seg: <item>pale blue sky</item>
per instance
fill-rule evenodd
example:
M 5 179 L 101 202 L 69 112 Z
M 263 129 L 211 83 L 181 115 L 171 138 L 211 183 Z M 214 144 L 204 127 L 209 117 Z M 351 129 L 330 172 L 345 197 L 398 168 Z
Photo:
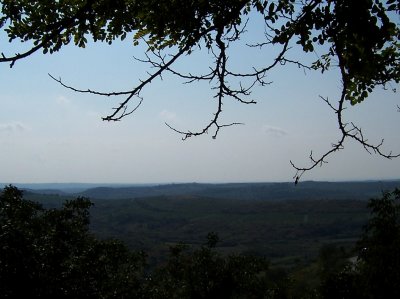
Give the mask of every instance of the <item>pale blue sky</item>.
M 331 145 L 339 137 L 334 113 L 319 99 L 319 95 L 326 96 L 334 100 L 340 93 L 340 81 L 335 70 L 323 75 L 304 71 L 294 66 L 280 67 L 270 74 L 272 85 L 255 88 L 252 97 L 259 102 L 255 105 L 244 105 L 227 99 L 222 116 L 224 122 L 242 122 L 246 125 L 227 128 L 221 131 L 217 139 L 213 140 L 211 134 L 182 141 L 180 136 L 163 125 L 166 120 L 179 129 L 198 130 L 211 119 L 215 106 L 208 84 L 181 85 L 181 81 L 168 75 L 149 86 L 143 91 L 144 103 L 137 112 L 118 123 L 104 123 L 101 118 L 109 113 L 116 99 L 77 94 L 62 87 L 48 77 L 50 73 L 77 87 L 109 91 L 132 88 L 146 73 L 148 67 L 135 61 L 132 56 L 143 57 L 143 48 L 132 46 L 128 39 L 110 46 L 102 44 L 89 44 L 85 50 L 70 46 L 53 55 L 36 54 L 25 60 L 17 62 L 12 70 L 5 64 L 0 65 L 0 182 L 10 183 L 59 182 L 127 183 L 284 181 L 291 181 L 295 173 L 288 160 L 296 162 L 299 166 L 308 165 L 308 155 L 312 149 L 316 154 L 329 150 Z M 329 163 L 304 175 L 303 180 L 335 180 L 400 179 L 400 159 L 389 161 L 377 156 L 367 154 L 359 144 L 349 141 L 344 150 L 329 157 Z M 395 106 L 400 104 L 399 95 L 389 91 L 377 90 L 365 103 L 348 109 L 345 115 L 361 127 L 371 142 L 385 138 L 384 149 L 400 152 L 399 124 L 400 114 Z M 243 47 L 234 47 L 231 53 L 230 60 L 238 70 L 243 70 L 258 61 L 267 61 L 273 57 L 270 52 L 255 53 L 246 51 Z M 206 68 L 208 59 L 205 52 L 200 52 L 179 62 L 180 69 L 193 72 Z M 3 45 L 1 51 L 8 53 L 17 52 L 15 45 Z M 248 40 L 256 40 L 258 34 L 249 30 Z M 302 57 L 303 53 L 293 51 L 293 57 Z

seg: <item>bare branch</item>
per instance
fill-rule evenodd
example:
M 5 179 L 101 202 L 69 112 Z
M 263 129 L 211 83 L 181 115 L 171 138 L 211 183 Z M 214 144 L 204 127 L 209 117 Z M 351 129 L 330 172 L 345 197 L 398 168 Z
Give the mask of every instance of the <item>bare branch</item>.
M 95 95 L 111 97 L 109 96 L 115 96 L 131 94 L 133 92 L 131 91 L 110 92 L 101 92 L 89 89 L 84 90 L 73 87 L 64 83 L 61 78 L 56 79 L 53 75 L 49 74 L 48 74 L 53 80 L 57 82 L 64 87 L 78 93 L 87 93 Z
M 337 143 L 332 144 L 332 149 L 327 152 L 318 158 L 314 158 L 312 151 L 310 155 L 311 165 L 307 167 L 297 167 L 291 160 L 290 162 L 292 166 L 296 171 L 294 177 L 296 185 L 298 183 L 304 173 L 311 170 L 317 166 L 322 166 L 323 163 L 327 163 L 326 158 L 335 152 L 343 149 L 345 140 L 350 138 L 360 143 L 369 154 L 376 154 L 387 159 L 391 159 L 400 157 L 400 154 L 393 154 L 392 152 L 386 153 L 381 149 L 384 140 L 383 139 L 377 144 L 369 143 L 368 139 L 365 138 L 361 129 L 353 123 L 348 124 L 343 121 L 343 111 L 345 110 L 344 103 L 346 99 L 347 86 L 348 80 L 347 81 L 348 76 L 345 69 L 340 61 L 342 58 L 341 53 L 337 53 L 339 60 L 339 66 L 341 71 L 343 83 L 341 96 L 338 102 L 338 108 L 334 107 L 329 101 L 328 99 L 321 97 L 337 115 L 337 120 L 341 134 L 341 136 Z
M 211 68 L 209 73 L 202 75 L 195 75 L 190 73 L 188 74 L 184 74 L 175 70 L 170 67 L 168 67 L 165 69 L 174 75 L 175 75 L 183 79 L 188 80 L 183 83 L 186 84 L 191 83 L 196 81 L 200 81 L 204 80 L 209 81 L 213 80 L 215 77 L 215 70 Z M 137 60 L 141 62 L 147 63 L 153 66 L 154 67 L 159 68 L 164 67 L 166 63 L 164 54 L 163 56 L 159 50 L 156 51 L 151 51 L 155 58 L 159 60 L 159 61 L 150 58 L 150 57 L 147 53 L 146 56 L 147 60 L 135 58 Z
M 289 39 L 283 46 L 282 50 L 281 51 L 274 60 L 272 64 L 261 69 L 260 70 L 254 69 L 254 72 L 250 73 L 234 73 L 230 72 L 229 74 L 233 76 L 240 77 L 250 77 L 263 78 L 267 72 L 273 68 L 279 63 L 281 62 L 284 56 L 289 49 Z
M 5 53 L 1 53 L 0 63 L 5 62 L 10 62 L 10 68 L 12 68 L 16 62 L 16 61 L 24 58 L 29 56 L 37 51 L 43 47 L 44 43 L 43 41 L 36 46 L 25 52 L 21 54 L 22 53 L 17 53 L 13 56 L 7 57 L 3 54 Z
M 172 64 L 183 54 L 191 47 L 187 46 L 179 50 L 170 60 L 166 62 L 162 65 L 158 65 L 158 70 L 152 74 L 149 74 L 149 77 L 138 85 L 133 89 L 128 91 L 112 92 L 102 92 L 96 91 L 89 89 L 84 90 L 73 87 L 62 82 L 61 78 L 58 79 L 50 74 L 49 75 L 51 78 L 66 88 L 76 92 L 110 97 L 111 96 L 121 96 L 126 95 L 127 97 L 117 107 L 113 108 L 114 112 L 107 116 L 102 118 L 103 120 L 108 121 L 119 121 L 124 117 L 129 115 L 136 111 L 143 102 L 143 98 L 139 96 L 140 92 L 144 86 L 152 82 L 155 78 L 159 76 Z M 127 104 L 133 97 L 137 97 L 139 99 L 139 103 L 132 110 L 128 110 Z
M 132 113 L 135 109 L 129 113 L 125 113 L 126 106 L 131 99 L 135 96 L 138 96 L 143 87 L 152 82 L 155 78 L 159 76 L 183 54 L 191 47 L 188 46 L 183 48 L 177 53 L 164 65 L 160 67 L 157 71 L 150 75 L 147 79 L 143 81 L 131 91 L 127 98 L 115 108 L 115 111 L 111 114 L 107 116 L 102 118 L 103 120 L 108 121 L 119 121 L 124 117 Z
M 219 84 L 214 89 L 218 90 L 215 96 L 217 100 L 217 109 L 212 120 L 201 130 L 196 132 L 179 130 L 166 123 L 169 128 L 178 133 L 183 135 L 182 139 L 185 140 L 190 137 L 202 135 L 208 133 L 209 129 L 215 126 L 215 131 L 212 137 L 214 139 L 216 138 L 221 128 L 237 125 L 241 125 L 244 123 L 238 123 L 236 122 L 228 124 L 219 124 L 219 118 L 222 111 L 223 99 L 226 96 L 233 98 L 242 103 L 249 104 L 255 103 L 255 101 L 247 101 L 242 99 L 239 95 L 249 95 L 251 87 L 246 89 L 241 86 L 239 90 L 235 90 L 226 85 L 226 77 L 229 73 L 227 70 L 227 62 L 226 49 L 227 47 L 222 37 L 224 32 L 223 26 L 217 30 L 216 42 L 219 50 L 219 54 L 216 57 L 215 67 L 209 75 L 213 78 L 217 78 Z M 198 80 L 197 77 L 191 79 Z M 205 79 L 200 77 L 200 80 Z
M 225 124 L 221 125 L 216 122 L 215 118 L 202 130 L 197 132 L 185 131 L 181 131 L 173 127 L 169 124 L 165 123 L 166 126 L 177 133 L 183 135 L 182 140 L 185 140 L 191 137 L 199 136 L 204 134 L 208 134 L 209 129 L 214 125 L 217 128 L 212 136 L 213 139 L 217 139 L 216 138 L 221 128 L 233 126 L 238 125 L 244 125 L 244 123 L 240 123 L 236 122 L 235 123 Z

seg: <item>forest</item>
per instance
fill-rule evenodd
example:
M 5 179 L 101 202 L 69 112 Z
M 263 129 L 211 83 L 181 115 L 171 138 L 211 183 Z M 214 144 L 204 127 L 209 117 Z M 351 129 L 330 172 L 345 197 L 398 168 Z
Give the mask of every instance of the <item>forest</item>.
M 205 187 L 188 184 L 184 195 L 162 195 L 114 199 L 100 199 L 36 190 L 21 190 L 13 186 L 6 186 L 2 192 L 0 206 L 1 241 L 0 266 L 0 291 L 4 298 L 26 297 L 35 298 L 57 297 L 62 298 L 395 298 L 400 294 L 397 282 L 400 276 L 400 217 L 400 190 L 384 191 L 372 199 L 293 198 L 281 200 L 220 198 L 190 195 Z M 184 187 L 171 185 L 150 188 L 179 189 Z M 250 187 L 244 185 L 229 186 L 237 189 Z M 214 185 L 214 190 L 228 186 Z M 19 287 L 23 280 L 24 288 Z

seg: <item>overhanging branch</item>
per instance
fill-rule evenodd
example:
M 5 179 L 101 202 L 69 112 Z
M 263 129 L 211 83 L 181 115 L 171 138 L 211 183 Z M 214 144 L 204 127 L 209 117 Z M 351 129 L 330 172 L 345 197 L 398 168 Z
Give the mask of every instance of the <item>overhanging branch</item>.
M 383 139 L 377 144 L 370 143 L 363 133 L 361 128 L 355 125 L 353 122 L 349 123 L 345 123 L 343 119 L 343 113 L 345 109 L 344 105 L 346 100 L 348 84 L 348 75 L 345 69 L 344 65 L 341 61 L 342 57 L 340 52 L 338 51 L 337 55 L 339 59 L 339 67 L 341 72 L 343 83 L 341 95 L 338 104 L 337 108 L 333 106 L 327 98 L 321 97 L 337 115 L 337 121 L 341 135 L 341 136 L 337 142 L 333 144 L 331 150 L 326 152 L 318 158 L 314 157 L 312 151 L 309 157 L 311 162 L 310 166 L 306 167 L 299 167 L 291 161 L 290 162 L 292 166 L 296 171 L 294 177 L 296 185 L 298 183 L 304 173 L 313 169 L 318 166 L 321 166 L 325 163 L 327 163 L 326 159 L 335 152 L 344 149 L 344 142 L 348 139 L 352 139 L 358 142 L 370 154 L 376 154 L 384 158 L 389 159 L 400 157 L 400 153 L 395 155 L 391 152 L 386 152 L 382 151 Z

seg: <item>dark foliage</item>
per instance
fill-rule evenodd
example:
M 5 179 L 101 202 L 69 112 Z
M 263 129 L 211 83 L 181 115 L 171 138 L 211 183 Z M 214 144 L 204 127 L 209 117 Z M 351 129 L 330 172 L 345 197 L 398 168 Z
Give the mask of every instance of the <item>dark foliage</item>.
M 180 244 L 171 246 L 169 256 L 163 264 L 151 269 L 146 268 L 144 253 L 132 251 L 121 242 L 113 240 L 103 241 L 96 238 L 89 232 L 89 209 L 92 204 L 88 199 L 80 198 L 65 202 L 59 209 L 45 209 L 40 204 L 24 199 L 21 191 L 12 186 L 7 186 L 0 197 L 0 293 L 3 298 L 144 298 L 148 299 L 175 298 L 189 299 L 216 298 L 327 298 L 362 299 L 398 298 L 400 291 L 398 282 L 400 278 L 400 219 L 399 190 L 384 193 L 382 199 L 372 199 L 369 204 L 372 214 L 356 247 L 357 261 L 348 259 L 353 253 L 342 248 L 330 245 L 322 246 L 316 266 L 317 273 L 306 279 L 322 281 L 319 289 L 314 282 L 298 279 L 299 273 L 307 273 L 300 269 L 285 270 L 271 267 L 270 262 L 262 257 L 243 254 L 226 254 L 217 249 L 219 238 L 216 233 L 209 233 L 205 244 L 196 247 Z
M 357 250 L 358 258 L 356 262 L 350 263 L 344 268 L 327 276 L 322 286 L 322 292 L 323 298 L 356 298 L 377 299 L 396 298 L 400 297 L 400 202 L 400 190 L 397 189 L 392 192 L 384 192 L 382 198 L 370 200 L 369 205 L 372 216 L 368 223 L 364 228 L 364 232 L 357 244 Z
M 7 186 L 0 197 L 0 292 L 3 298 L 225 298 L 263 298 L 267 295 L 271 298 L 283 298 L 285 275 L 278 276 L 271 272 L 265 259 L 238 255 L 224 256 L 216 252 L 213 248 L 219 240 L 216 234 L 209 235 L 207 244 L 198 249 L 185 251 L 183 246 L 172 247 L 170 257 L 166 265 L 160 267 L 152 273 L 145 273 L 144 269 L 145 263 L 144 254 L 132 252 L 122 243 L 114 240 L 100 241 L 89 233 L 89 208 L 92 204 L 88 199 L 82 198 L 65 202 L 61 208 L 46 210 L 39 204 L 23 199 L 22 192 L 15 187 Z
M 5 188 L 0 198 L 0 292 L 3 298 L 122 298 L 135 295 L 140 280 L 144 262 L 143 255 L 130 252 L 123 244 L 117 241 L 100 241 L 94 238 L 89 232 L 89 209 L 91 202 L 84 198 L 66 202 L 61 209 L 45 210 L 38 204 L 23 199 L 21 191 L 14 187 L 10 186 Z

